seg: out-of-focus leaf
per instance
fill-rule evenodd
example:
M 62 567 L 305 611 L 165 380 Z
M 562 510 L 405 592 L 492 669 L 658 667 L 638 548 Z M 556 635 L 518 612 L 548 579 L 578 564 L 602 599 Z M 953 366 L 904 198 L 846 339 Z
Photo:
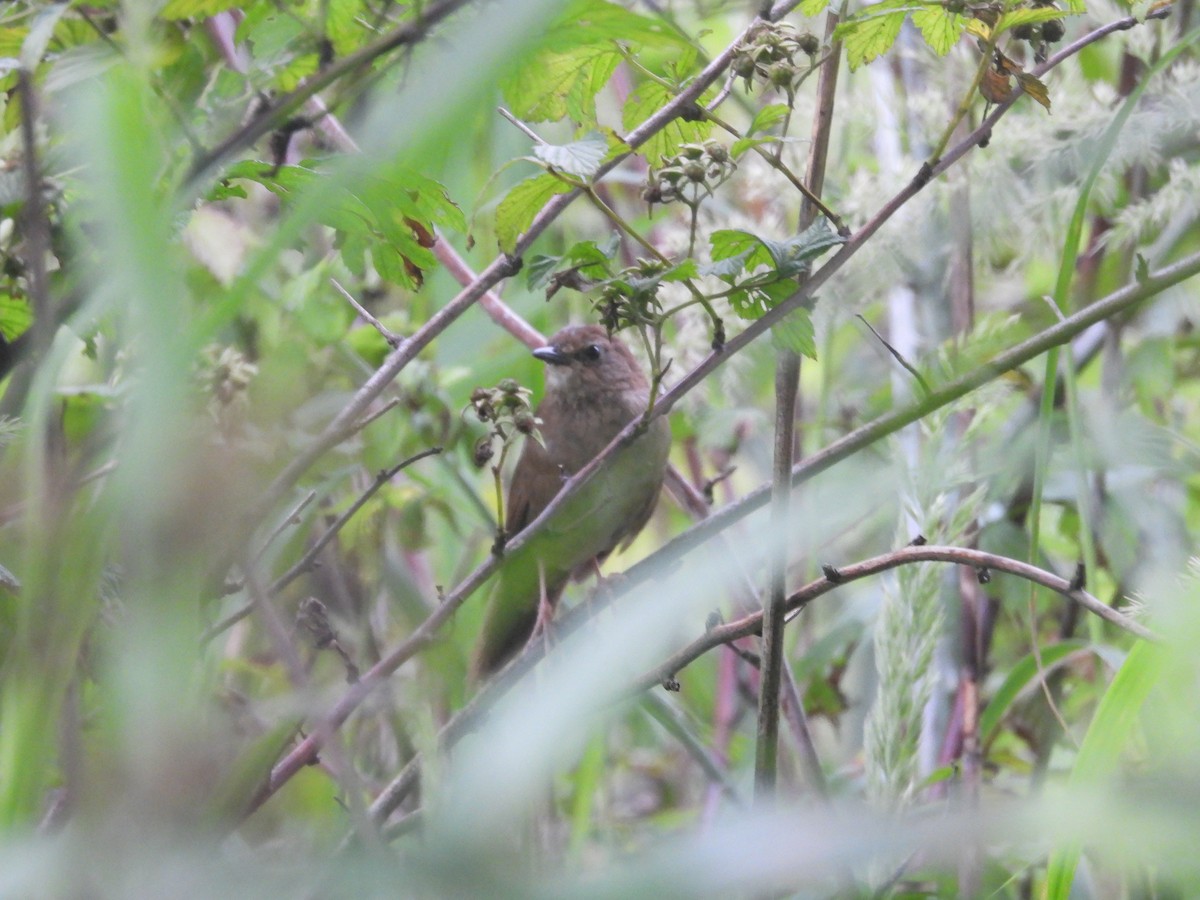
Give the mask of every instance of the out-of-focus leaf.
M 1016 699 L 1029 689 L 1037 685 L 1038 677 L 1037 658 L 1031 653 L 1010 668 L 1007 676 L 988 702 L 980 718 L 979 725 L 980 740 L 985 748 L 992 740 L 1004 717 Z M 1071 640 L 1045 647 L 1039 650 L 1043 671 L 1047 674 L 1077 654 L 1088 649 L 1085 641 Z
M 160 18 L 170 20 L 196 18 L 202 19 L 210 17 L 220 12 L 242 5 L 240 0 L 169 0 L 159 13 Z
M 40 61 L 53 34 L 58 21 L 71 5 L 67 2 L 59 2 L 46 5 L 36 14 L 22 45 L 20 56 L 22 66 L 30 70 L 34 69 Z
M 1137 732 L 1137 725 L 1145 699 L 1157 685 L 1166 662 L 1166 653 L 1163 648 L 1143 641 L 1134 647 L 1104 694 L 1086 734 L 1071 774 L 1071 787 L 1084 788 L 1100 785 L 1116 771 L 1122 753 Z M 1050 858 L 1046 878 L 1045 897 L 1049 900 L 1067 900 L 1070 894 L 1081 849 L 1078 845 L 1059 846 Z
M 33 320 L 33 314 L 28 302 L 25 298 L 17 297 L 5 293 L 0 295 L 0 336 L 9 341 L 15 340 L 29 328 Z
M 326 33 L 337 54 L 344 55 L 353 51 L 368 33 L 358 18 L 364 11 L 364 0 L 328 0 L 325 21 Z

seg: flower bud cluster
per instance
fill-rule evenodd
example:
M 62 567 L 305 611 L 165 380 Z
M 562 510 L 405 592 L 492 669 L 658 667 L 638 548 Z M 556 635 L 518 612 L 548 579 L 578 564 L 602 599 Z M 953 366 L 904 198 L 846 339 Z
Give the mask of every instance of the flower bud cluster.
M 748 34 L 745 40 L 735 49 L 731 64 L 732 70 L 737 77 L 743 78 L 748 92 L 756 81 L 790 92 L 800 77 L 811 69 L 813 60 L 820 48 L 820 39 L 808 32 L 799 32 L 789 22 L 772 23 L 762 22 Z M 803 62 L 797 62 L 797 55 L 802 53 L 809 58 Z
M 709 195 L 732 174 L 737 166 L 727 148 L 712 140 L 701 143 L 682 144 L 674 156 L 664 158 L 660 166 L 651 171 L 642 192 L 643 199 L 650 203 L 668 203 L 678 200 L 690 205 L 698 202 L 702 196 Z
M 536 433 L 539 421 L 534 415 L 531 404 L 531 391 L 521 386 L 515 379 L 505 378 L 492 388 L 477 388 L 471 393 L 470 406 L 478 420 L 491 426 L 488 432 L 474 444 L 473 458 L 476 465 L 483 468 L 495 455 L 495 441 L 506 444 L 514 439 L 516 434 L 529 435 Z

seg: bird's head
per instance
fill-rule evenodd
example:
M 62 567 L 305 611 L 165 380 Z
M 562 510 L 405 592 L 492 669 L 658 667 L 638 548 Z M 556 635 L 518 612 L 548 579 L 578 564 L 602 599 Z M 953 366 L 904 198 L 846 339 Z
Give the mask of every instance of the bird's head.
M 572 325 L 564 328 L 551 337 L 547 345 L 533 351 L 533 355 L 547 364 L 547 391 L 592 396 L 612 391 L 626 392 L 631 390 L 643 393 L 648 390 L 648 383 L 638 362 L 622 341 L 615 337 L 609 337 L 605 329 L 596 325 Z

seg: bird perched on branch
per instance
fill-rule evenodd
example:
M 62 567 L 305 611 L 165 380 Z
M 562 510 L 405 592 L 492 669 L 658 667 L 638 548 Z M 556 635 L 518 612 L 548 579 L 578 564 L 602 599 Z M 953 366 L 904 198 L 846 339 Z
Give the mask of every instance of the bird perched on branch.
M 471 668 L 476 679 L 494 673 L 526 644 L 538 623 L 540 609 L 552 610 L 569 580 L 586 575 L 613 550 L 630 544 L 650 518 L 662 484 L 669 452 L 670 430 L 665 418 L 658 418 L 609 460 L 581 490 L 569 498 L 534 539 L 507 556 L 492 594 Z M 527 437 L 509 489 L 505 529 L 509 538 L 522 530 L 549 505 L 566 480 L 597 456 L 625 426 L 643 414 L 649 405 L 649 382 L 633 355 L 623 343 L 596 325 L 573 325 L 562 329 L 532 355 L 547 364 L 545 397 L 536 410 L 542 442 Z

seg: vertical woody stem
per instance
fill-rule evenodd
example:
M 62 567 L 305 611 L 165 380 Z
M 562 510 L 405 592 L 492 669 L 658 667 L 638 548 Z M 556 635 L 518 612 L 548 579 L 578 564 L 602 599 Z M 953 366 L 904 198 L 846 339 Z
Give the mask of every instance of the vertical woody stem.
M 795 411 L 800 369 L 800 355 L 781 346 L 776 367 L 776 409 L 771 518 L 775 545 L 771 557 L 770 584 L 764 607 L 762 634 L 762 654 L 755 775 L 756 797 L 760 802 L 774 794 L 777 782 L 780 694 L 786 665 L 783 652 L 785 603 L 787 595 L 788 523 L 790 513 L 791 469 L 793 464 Z M 813 194 L 819 197 L 823 187 L 840 56 L 840 46 L 835 45 L 821 69 L 818 86 L 818 103 L 814 118 L 813 136 L 805 181 Z M 801 724 L 803 760 L 811 778 L 819 785 L 820 769 L 803 721 L 803 712 L 798 707 L 796 712 Z M 817 207 L 806 197 L 802 203 L 799 224 L 800 232 L 811 225 L 817 214 Z M 840 16 L 830 12 L 826 25 L 826 42 L 830 41 Z

